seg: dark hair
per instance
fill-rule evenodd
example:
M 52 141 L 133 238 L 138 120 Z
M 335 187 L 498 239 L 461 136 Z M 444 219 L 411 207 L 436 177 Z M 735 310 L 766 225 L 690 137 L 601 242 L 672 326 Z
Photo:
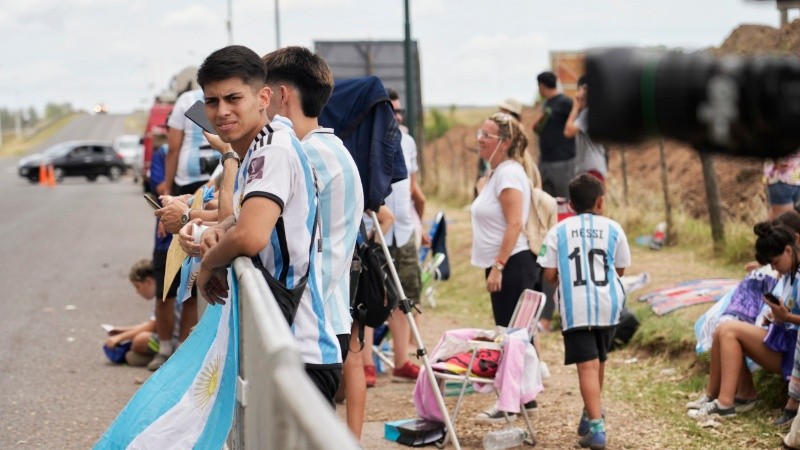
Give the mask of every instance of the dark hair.
M 390 101 L 398 100 L 400 97 L 399 98 L 399 94 L 395 89 L 389 88 L 387 88 L 387 93 L 389 97 Z
M 142 259 L 134 264 L 130 270 L 129 275 L 129 280 L 132 282 L 141 282 L 148 278 L 155 278 L 154 269 L 151 260 Z
M 790 210 L 781 214 L 773 220 L 773 225 L 779 225 L 781 224 L 794 231 L 795 233 L 800 234 L 800 214 L 795 210 Z
M 541 72 L 537 77 L 537 82 L 549 88 L 556 88 L 557 84 L 557 78 L 554 73 L 549 71 Z
M 586 77 L 586 75 L 583 75 L 579 77 L 577 81 L 577 85 L 578 87 L 586 85 L 588 85 Z
M 332 71 L 323 58 L 304 47 L 296 46 L 292 46 L 279 49 L 267 54 L 262 58 L 267 70 L 266 80 L 268 85 L 283 83 L 292 85 L 299 91 L 302 111 L 306 117 L 318 117 L 332 94 L 334 82 Z
M 772 259 L 784 252 L 786 246 L 789 245 L 796 250 L 796 239 L 795 232 L 791 230 L 785 225 L 768 221 L 757 223 L 754 227 L 754 232 L 757 236 L 755 247 L 755 256 L 757 261 L 761 264 L 769 264 Z
M 203 88 L 209 83 L 225 80 L 236 77 L 256 90 L 260 89 L 266 82 L 266 70 L 263 62 L 259 56 L 249 48 L 239 45 L 231 45 L 215 51 L 205 59 L 198 70 L 197 77 L 198 84 Z
M 598 198 L 602 197 L 605 194 L 602 182 L 595 177 L 587 173 L 584 173 L 572 179 L 568 186 L 570 202 L 577 213 L 583 213 L 591 211 L 594 207 Z

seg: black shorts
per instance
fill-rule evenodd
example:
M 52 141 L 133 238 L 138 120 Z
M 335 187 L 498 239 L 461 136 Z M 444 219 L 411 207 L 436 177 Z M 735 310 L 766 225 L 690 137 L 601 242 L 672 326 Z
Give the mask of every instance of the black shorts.
M 602 362 L 606 361 L 609 350 L 615 333 L 616 327 L 597 328 L 572 330 L 562 332 L 564 342 L 565 354 L 565 365 L 580 363 L 598 359 Z
M 154 250 L 152 260 L 154 274 L 156 285 L 156 296 L 157 300 L 163 300 L 163 296 L 167 251 Z M 177 291 L 179 284 L 179 276 L 176 276 L 168 290 L 166 298 L 175 298 L 177 295 Z
M 334 366 L 318 367 L 306 365 L 305 370 L 310 379 L 330 405 L 335 409 L 335 403 L 334 398 L 342 379 L 342 368 L 338 365 Z
M 348 354 L 349 348 L 350 334 L 338 334 L 337 337 L 341 349 L 342 363 L 346 360 Z

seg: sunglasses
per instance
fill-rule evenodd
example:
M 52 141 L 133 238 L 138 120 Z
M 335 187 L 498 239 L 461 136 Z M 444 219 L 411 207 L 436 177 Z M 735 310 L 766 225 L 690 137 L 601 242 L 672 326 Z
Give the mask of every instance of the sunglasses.
M 404 108 L 397 108 L 399 109 L 394 109 L 394 112 L 397 114 L 402 114 L 404 115 L 406 111 Z
M 489 138 L 494 139 L 500 139 L 500 135 L 491 134 L 487 132 L 482 129 L 478 129 L 476 133 L 476 138 L 480 140 L 481 139 L 485 139 Z
M 517 122 L 510 114 L 502 112 L 498 112 L 491 115 L 488 119 L 497 123 L 498 125 L 507 127 L 509 135 L 508 139 L 513 141 L 514 135 L 514 131 L 515 125 L 511 122 Z

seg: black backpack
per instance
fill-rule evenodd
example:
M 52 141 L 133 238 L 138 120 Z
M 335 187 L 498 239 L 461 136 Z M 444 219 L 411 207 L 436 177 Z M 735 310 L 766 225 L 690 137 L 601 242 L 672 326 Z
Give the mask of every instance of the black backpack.
M 368 238 L 363 222 L 360 227 L 362 242 L 356 244 L 351 271 L 351 316 L 359 325 L 359 341 L 363 344 L 363 326 L 376 328 L 383 324 L 397 306 L 400 299 L 399 291 L 391 278 L 387 260 L 380 244 L 375 242 Z
M 610 351 L 613 351 L 618 349 L 629 343 L 635 333 L 638 329 L 640 324 L 636 316 L 632 311 L 626 307 L 621 310 L 619 324 L 616 326 L 615 333 L 611 346 Z

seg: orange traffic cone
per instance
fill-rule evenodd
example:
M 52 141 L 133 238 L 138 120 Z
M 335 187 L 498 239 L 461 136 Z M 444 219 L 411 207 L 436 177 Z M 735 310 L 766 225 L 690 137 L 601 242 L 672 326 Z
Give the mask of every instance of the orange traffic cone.
M 52 164 L 48 166 L 48 186 L 51 188 L 55 187 L 56 183 L 56 181 L 54 171 L 54 167 Z
M 42 163 L 39 168 L 39 185 L 46 186 L 48 185 L 48 171 L 44 164 Z

